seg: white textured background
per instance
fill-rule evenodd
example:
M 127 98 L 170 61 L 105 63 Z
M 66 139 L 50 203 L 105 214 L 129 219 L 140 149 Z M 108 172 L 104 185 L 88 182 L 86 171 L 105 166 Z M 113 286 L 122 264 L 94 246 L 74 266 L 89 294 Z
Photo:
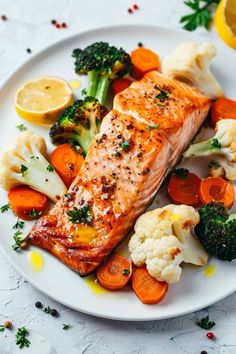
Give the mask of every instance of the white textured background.
M 33 288 L 10 266 L 4 256 L 0 252 L 0 323 L 7 319 L 11 319 L 16 327 L 25 325 L 30 331 L 31 348 L 18 350 L 14 342 L 14 331 L 6 331 L 0 334 L 0 354 L 14 354 L 18 353 L 39 354 L 174 354 L 200 354 L 203 349 L 210 353 L 221 353 L 236 354 L 236 294 L 232 295 L 207 309 L 188 315 L 170 320 L 147 322 L 119 322 L 95 318 L 75 312 L 56 303 Z M 149 0 L 137 1 L 140 10 L 131 15 L 127 13 L 127 9 L 135 2 L 126 0 L 0 0 L 0 15 L 4 14 L 10 19 L 5 22 L 0 20 L 0 81 L 30 55 L 25 50 L 29 48 L 35 53 L 44 47 L 62 38 L 85 29 L 104 25 L 126 23 L 145 23 L 175 28 L 179 28 L 179 17 L 185 13 L 185 8 L 182 0 Z M 214 341 L 210 341 L 205 337 L 205 332 L 196 326 L 196 320 L 208 314 L 215 320 L 217 324 L 214 331 L 218 338 Z M 56 319 L 35 308 L 34 303 L 38 300 L 59 310 L 61 316 Z M 65 30 L 57 30 L 49 23 L 54 18 L 62 22 L 67 22 L 69 27 Z M 199 30 L 203 36 L 211 36 L 212 40 L 218 41 L 213 30 L 209 33 L 203 30 Z M 67 331 L 62 330 L 62 323 L 69 323 L 73 327 Z

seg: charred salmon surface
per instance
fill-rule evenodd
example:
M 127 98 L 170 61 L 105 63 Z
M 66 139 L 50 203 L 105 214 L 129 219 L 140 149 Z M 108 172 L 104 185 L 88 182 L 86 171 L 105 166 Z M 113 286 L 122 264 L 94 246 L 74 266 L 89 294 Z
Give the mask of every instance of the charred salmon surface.
M 210 106 L 210 99 L 195 89 L 185 84 L 168 78 L 155 71 L 146 74 L 140 81 L 135 82 L 128 88 L 117 95 L 114 100 L 114 107 L 103 120 L 100 133 L 94 139 L 90 147 L 84 163 L 78 175 L 70 187 L 67 194 L 61 198 L 48 214 L 37 221 L 28 236 L 30 242 L 49 251 L 56 256 L 63 262 L 81 275 L 86 275 L 95 269 L 108 254 L 121 242 L 132 228 L 136 220 L 144 211 L 158 190 L 164 179 L 168 170 L 173 167 L 196 133 L 206 117 Z

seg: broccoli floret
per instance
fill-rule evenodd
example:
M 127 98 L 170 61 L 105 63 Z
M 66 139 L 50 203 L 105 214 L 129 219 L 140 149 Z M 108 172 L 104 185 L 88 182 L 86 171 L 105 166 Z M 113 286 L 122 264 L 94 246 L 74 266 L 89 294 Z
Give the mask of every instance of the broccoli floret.
M 196 235 L 206 250 L 210 255 L 215 256 L 220 259 L 226 261 L 231 261 L 236 258 L 236 215 L 229 215 L 222 203 L 211 203 L 199 209 L 200 219 L 199 224 L 195 227 L 195 231 Z
M 88 75 L 89 79 L 89 84 L 87 92 L 87 95 L 97 98 L 103 106 L 106 102 L 108 89 L 110 82 L 116 78 L 132 72 L 132 65 L 130 57 L 122 48 L 117 48 L 104 42 L 97 42 L 83 49 L 74 49 L 72 55 L 75 59 L 75 73 L 82 75 Z
M 232 119 L 224 119 L 217 122 L 216 128 L 216 133 L 214 137 L 206 141 L 190 145 L 189 149 L 184 153 L 184 158 L 199 156 L 209 156 L 214 155 L 214 160 L 219 166 L 223 168 L 227 179 L 232 180 L 236 180 L 236 120 Z
M 72 105 L 65 109 L 51 128 L 49 133 L 53 143 L 56 144 L 61 144 L 70 141 L 76 141 L 87 154 L 88 149 L 94 136 L 99 133 L 100 129 L 101 122 L 103 118 L 108 112 L 106 108 L 100 104 L 98 100 L 92 97 L 87 97 L 83 100 L 76 100 Z

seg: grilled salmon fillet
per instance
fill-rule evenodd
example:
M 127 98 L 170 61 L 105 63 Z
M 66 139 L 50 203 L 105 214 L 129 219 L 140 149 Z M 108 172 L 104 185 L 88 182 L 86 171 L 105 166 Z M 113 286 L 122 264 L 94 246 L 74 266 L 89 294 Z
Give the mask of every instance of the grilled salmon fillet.
M 100 133 L 90 148 L 87 156 L 78 176 L 69 189 L 67 195 L 62 198 L 47 215 L 38 220 L 29 235 L 29 240 L 34 244 L 44 248 L 60 258 L 63 262 L 82 275 L 86 275 L 97 267 L 104 257 L 110 253 L 113 248 L 118 245 L 132 228 L 136 219 L 141 215 L 161 184 L 165 176 L 171 149 L 165 133 L 158 129 L 148 130 L 146 124 L 138 121 L 134 118 L 113 110 L 103 120 Z M 75 207 L 80 210 L 85 207 L 93 217 L 91 223 L 72 223 L 68 214 Z
M 147 74 L 139 81 L 133 82 L 129 88 L 116 95 L 114 101 L 114 109 L 126 114 L 133 116 L 139 121 L 152 125 L 158 125 L 164 131 L 165 131 L 172 146 L 172 152 L 170 160 L 170 167 L 173 167 L 183 152 L 187 147 L 206 117 L 210 106 L 210 99 L 193 87 L 179 81 L 167 77 L 156 71 L 152 71 Z
M 141 80 L 133 83 L 131 87 L 116 96 L 114 102 L 114 108 L 103 120 L 100 133 L 94 140 L 90 147 L 84 163 L 77 177 L 71 185 L 67 194 L 61 198 L 49 213 L 38 220 L 27 237 L 31 243 L 49 251 L 74 270 L 85 276 L 95 269 L 100 263 L 122 240 L 132 228 L 136 220 L 143 212 L 158 190 L 168 170 L 176 163 L 207 115 L 210 105 L 210 99 L 198 91 L 183 83 L 173 80 L 153 71 L 144 76 Z

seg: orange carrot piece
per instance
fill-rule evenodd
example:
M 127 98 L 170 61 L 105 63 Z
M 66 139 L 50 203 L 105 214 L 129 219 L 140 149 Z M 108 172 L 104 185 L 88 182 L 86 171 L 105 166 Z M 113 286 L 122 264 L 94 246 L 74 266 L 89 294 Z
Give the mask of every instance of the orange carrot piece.
M 114 95 L 119 94 L 117 93 L 121 92 L 130 86 L 132 82 L 132 80 L 128 78 L 116 78 L 112 83 L 111 88 L 112 86 L 112 91 Z
M 224 203 L 225 207 L 229 209 L 233 206 L 235 194 L 233 185 L 229 182 L 220 177 L 209 177 L 201 181 L 200 190 L 200 198 L 203 204 L 206 204 L 212 202 L 220 202 Z
M 138 297 L 142 303 L 147 304 L 155 304 L 161 301 L 164 297 L 168 289 L 168 283 L 159 281 L 154 278 L 148 273 L 147 269 L 142 267 L 143 268 L 138 268 L 133 271 L 132 281 L 132 285 L 133 289 Z
M 129 281 L 131 277 L 132 273 L 132 266 L 130 261 L 126 258 L 117 254 L 113 254 L 102 264 L 98 267 L 97 272 L 97 279 L 100 285 L 105 288 L 111 290 L 118 290 L 124 288 Z
M 168 193 L 172 201 L 177 204 L 185 204 L 191 206 L 196 206 L 199 204 L 200 200 L 199 195 L 199 191 L 201 180 L 198 176 L 192 173 L 188 172 L 186 176 L 182 177 L 172 174 L 170 181 L 168 185 Z
M 149 49 L 145 48 L 138 48 L 131 52 L 131 60 L 133 64 L 134 68 L 133 71 L 133 75 L 136 79 L 140 79 L 145 73 L 150 71 L 153 70 L 159 70 L 160 68 L 160 59 L 158 55 Z
M 84 161 L 84 157 L 80 154 L 73 150 L 73 149 L 70 144 L 62 144 L 57 147 L 51 154 L 51 162 L 55 169 L 59 175 L 63 180 L 67 187 L 69 187 L 72 182 L 77 175 Z
M 211 123 L 214 128 L 216 124 L 219 120 L 224 119 L 236 119 L 236 101 L 226 98 L 222 98 L 218 100 L 211 106 Z
M 8 201 L 14 213 L 20 218 L 24 220 L 30 220 L 35 219 L 30 215 L 33 210 L 39 212 L 41 215 L 46 208 L 47 204 L 47 197 L 41 193 L 27 186 L 23 185 L 22 186 L 18 186 L 11 189 L 8 194 Z

